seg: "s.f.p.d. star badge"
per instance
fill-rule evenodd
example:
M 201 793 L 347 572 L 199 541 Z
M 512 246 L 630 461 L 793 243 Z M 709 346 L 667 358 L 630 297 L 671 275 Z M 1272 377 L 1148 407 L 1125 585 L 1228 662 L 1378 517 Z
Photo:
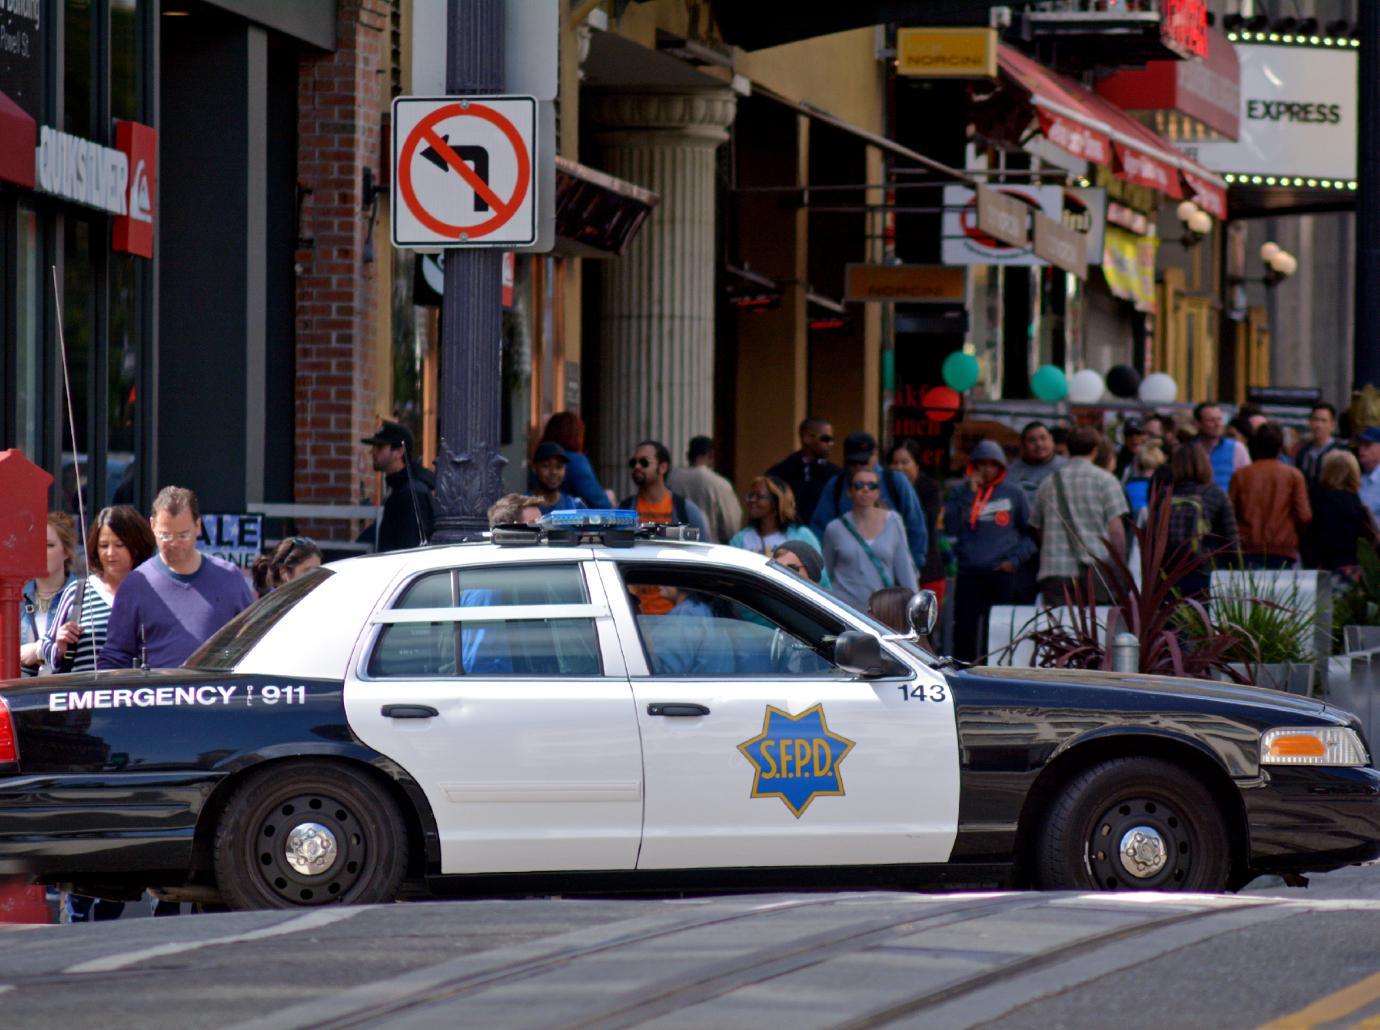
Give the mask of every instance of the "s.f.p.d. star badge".
M 751 798 L 779 798 L 798 819 L 817 796 L 844 796 L 840 765 L 856 743 L 833 732 L 828 728 L 822 704 L 817 704 L 795 716 L 773 706 L 767 706 L 761 733 L 737 746 L 755 769 Z

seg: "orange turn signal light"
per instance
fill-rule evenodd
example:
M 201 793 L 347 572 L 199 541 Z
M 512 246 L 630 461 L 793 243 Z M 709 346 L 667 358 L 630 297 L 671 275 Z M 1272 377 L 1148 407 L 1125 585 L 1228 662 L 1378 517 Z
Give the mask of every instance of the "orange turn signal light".
M 1326 745 L 1316 736 L 1307 734 L 1278 735 L 1269 742 L 1269 753 L 1271 757 L 1281 758 L 1288 757 L 1323 757 L 1326 753 Z

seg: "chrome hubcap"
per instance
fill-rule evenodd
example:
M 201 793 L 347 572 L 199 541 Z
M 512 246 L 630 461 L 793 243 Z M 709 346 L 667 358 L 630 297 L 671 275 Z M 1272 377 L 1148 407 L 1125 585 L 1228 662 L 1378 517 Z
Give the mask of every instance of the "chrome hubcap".
M 1161 871 L 1167 863 L 1168 855 L 1164 840 L 1158 831 L 1151 826 L 1141 825 L 1128 830 L 1122 837 L 1118 848 L 1125 871 L 1136 878 L 1149 878 Z
M 286 862 L 301 875 L 319 875 L 329 870 L 334 863 L 337 855 L 337 843 L 335 835 L 325 826 L 314 822 L 306 822 L 295 827 L 287 834 L 285 849 Z

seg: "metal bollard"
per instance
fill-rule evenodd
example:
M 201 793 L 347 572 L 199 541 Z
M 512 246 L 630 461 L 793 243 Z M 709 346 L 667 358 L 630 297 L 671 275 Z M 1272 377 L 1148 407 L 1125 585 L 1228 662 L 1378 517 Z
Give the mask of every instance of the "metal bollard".
M 1114 671 L 1134 673 L 1139 672 L 1140 656 L 1140 645 L 1137 637 L 1129 632 L 1123 632 L 1116 636 L 1112 645 L 1112 667 Z

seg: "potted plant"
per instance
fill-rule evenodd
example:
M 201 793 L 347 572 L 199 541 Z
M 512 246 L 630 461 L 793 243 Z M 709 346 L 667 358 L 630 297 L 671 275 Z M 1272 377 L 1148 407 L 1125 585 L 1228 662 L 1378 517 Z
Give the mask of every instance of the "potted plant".
M 1181 608 L 1175 618 L 1189 640 L 1214 639 L 1218 626 L 1231 625 L 1243 636 L 1223 653 L 1238 675 L 1259 686 L 1305 695 L 1312 694 L 1316 658 L 1313 645 L 1314 621 L 1311 609 L 1301 598 L 1298 584 L 1291 580 L 1280 581 L 1253 570 L 1238 569 L 1229 593 L 1214 593 L 1205 607 Z
M 1154 490 L 1144 525 L 1127 527 L 1128 536 L 1139 548 L 1139 580 L 1124 559 L 1109 548 L 1110 558 L 1096 560 L 1066 593 L 1064 611 L 1045 609 L 1018 638 L 1032 641 L 1035 648 L 1032 663 L 1041 667 L 1112 669 L 1112 640 L 1125 631 L 1135 636 L 1139 645 L 1139 670 L 1144 673 L 1208 679 L 1224 677 L 1239 682 L 1249 682 L 1244 671 L 1232 667 L 1233 655 L 1252 649 L 1250 637 L 1228 621 L 1212 619 L 1198 599 L 1182 597 L 1181 585 L 1212 562 L 1216 552 L 1195 552 L 1186 545 L 1169 554 L 1167 545 L 1171 503 L 1168 491 Z M 1206 630 L 1188 640 L 1179 612 L 1190 612 Z M 1096 605 L 1094 583 L 1100 579 L 1111 599 L 1104 618 Z
M 1345 645 L 1346 627 L 1380 627 L 1380 556 L 1374 544 L 1367 540 L 1359 540 L 1357 550 L 1358 564 L 1355 578 L 1348 587 L 1334 596 L 1332 625 L 1333 639 L 1333 653 L 1345 653 Z

